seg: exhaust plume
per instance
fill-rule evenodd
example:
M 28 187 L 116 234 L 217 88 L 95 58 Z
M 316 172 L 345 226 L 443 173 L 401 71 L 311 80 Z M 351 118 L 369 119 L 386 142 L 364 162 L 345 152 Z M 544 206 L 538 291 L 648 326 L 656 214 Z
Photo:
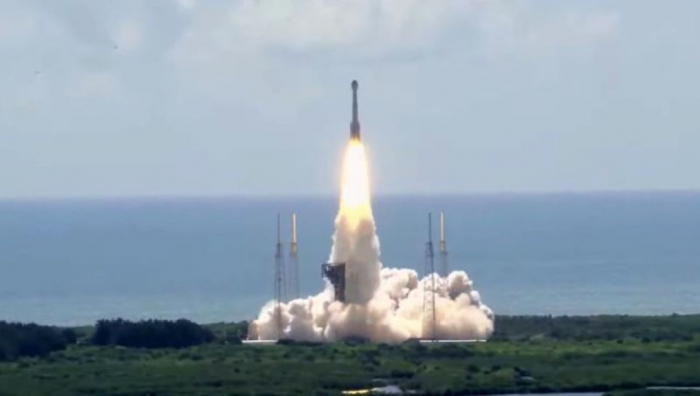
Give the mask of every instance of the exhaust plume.
M 371 208 L 368 169 L 364 147 L 359 139 L 351 139 L 345 153 L 342 170 L 340 204 L 335 223 L 335 231 L 329 262 L 345 264 L 345 302 L 335 301 L 332 285 L 327 281 L 325 290 L 317 295 L 293 300 L 278 306 L 272 301 L 268 302 L 249 327 L 249 338 L 261 340 L 278 338 L 278 319 L 282 338 L 309 341 L 338 341 L 350 337 L 362 337 L 378 342 L 396 343 L 411 338 L 423 338 L 423 288 L 430 290 L 431 276 L 435 277 L 436 283 L 446 286 L 437 289 L 435 297 L 436 314 L 435 337 L 439 339 L 487 339 L 493 331 L 493 313 L 481 300 L 479 293 L 472 288 L 472 282 L 464 271 L 455 271 L 443 278 L 436 273 L 420 279 L 416 271 L 409 269 L 383 268 L 380 259 L 380 247 Z

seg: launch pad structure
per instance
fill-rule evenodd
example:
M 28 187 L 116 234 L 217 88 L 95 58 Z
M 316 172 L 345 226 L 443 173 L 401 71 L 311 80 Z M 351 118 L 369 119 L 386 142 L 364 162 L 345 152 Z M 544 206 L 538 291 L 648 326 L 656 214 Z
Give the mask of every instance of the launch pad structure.
M 447 278 L 449 274 L 449 268 L 445 226 L 445 213 L 440 211 L 439 268 L 436 269 L 432 230 L 432 213 L 428 213 L 428 238 L 425 249 L 425 254 L 423 286 L 422 329 L 420 338 L 408 340 L 424 343 L 467 343 L 484 341 L 471 339 L 453 340 L 438 339 L 437 328 L 437 311 L 436 302 L 437 296 L 447 296 Z M 243 342 L 248 344 L 261 345 L 273 345 L 283 338 L 284 333 L 282 312 L 284 303 L 289 299 L 295 299 L 299 297 L 299 275 L 297 225 L 297 217 L 295 212 L 291 214 L 291 237 L 289 248 L 288 262 L 286 264 L 280 230 L 280 216 L 278 212 L 277 217 L 277 240 L 275 252 L 274 287 L 274 317 L 277 340 L 248 340 Z M 342 303 L 346 303 L 346 288 L 348 271 L 347 263 L 333 262 L 322 264 L 322 276 L 330 282 L 334 290 L 334 300 Z M 352 92 L 352 120 L 350 124 L 350 139 L 357 142 L 361 139 L 360 134 L 359 109 L 357 95 L 359 85 L 356 80 L 351 83 Z
M 299 281 L 297 229 L 297 218 L 296 213 L 292 213 L 291 220 L 291 238 L 290 245 L 289 260 L 285 263 L 284 249 L 281 237 L 281 228 L 280 215 L 278 212 L 276 233 L 277 239 L 275 250 L 274 279 L 274 317 L 277 339 L 281 339 L 283 334 L 282 311 L 282 304 L 289 299 L 299 298 Z
M 440 276 L 446 279 L 449 273 L 449 267 L 447 245 L 446 241 L 445 226 L 445 216 L 444 212 L 440 212 L 440 240 L 439 244 L 440 258 Z
M 280 216 L 278 212 L 277 217 L 277 240 L 275 253 L 274 288 L 275 308 L 274 312 L 275 318 L 275 323 L 277 334 L 277 338 L 281 339 L 283 329 L 282 328 L 282 307 L 281 305 L 285 297 L 284 288 L 285 290 L 285 274 L 283 248 L 281 240 L 280 223 Z
M 322 276 L 329 280 L 332 285 L 334 289 L 334 298 L 336 301 L 345 302 L 345 287 L 346 281 L 345 276 L 346 270 L 345 272 L 346 263 L 327 263 L 322 265 Z
M 291 218 L 291 236 L 289 258 L 286 274 L 286 279 L 288 283 L 287 288 L 287 298 L 290 300 L 299 298 L 299 267 L 298 252 L 297 229 L 297 217 L 296 213 L 292 213 Z
M 434 252 L 432 238 L 432 213 L 428 213 L 428 241 L 426 245 L 424 276 L 429 277 L 427 281 L 424 280 L 423 291 L 423 307 L 422 330 L 422 339 L 436 340 L 436 306 L 435 302 L 436 284 L 436 278 L 434 260 Z
M 435 255 L 432 234 L 432 213 L 428 213 L 428 238 L 425 249 L 422 326 L 422 337 L 418 339 L 407 340 L 407 342 L 414 341 L 422 343 L 464 343 L 483 342 L 483 340 L 466 339 L 454 340 L 438 339 L 436 334 L 437 318 L 436 295 L 446 295 L 446 280 L 449 270 L 447 259 L 447 249 L 445 227 L 445 213 L 440 212 L 440 238 L 439 242 L 440 266 L 436 272 Z M 277 240 L 275 252 L 275 321 L 277 340 L 245 340 L 245 344 L 258 345 L 275 345 L 277 341 L 283 339 L 282 306 L 287 297 L 293 298 L 298 296 L 298 265 L 297 216 L 294 212 L 291 217 L 290 266 L 286 268 L 284 251 L 281 234 L 280 214 L 277 215 Z M 322 267 L 322 276 L 330 282 L 334 290 L 334 300 L 345 303 L 346 277 L 346 263 L 324 263 Z

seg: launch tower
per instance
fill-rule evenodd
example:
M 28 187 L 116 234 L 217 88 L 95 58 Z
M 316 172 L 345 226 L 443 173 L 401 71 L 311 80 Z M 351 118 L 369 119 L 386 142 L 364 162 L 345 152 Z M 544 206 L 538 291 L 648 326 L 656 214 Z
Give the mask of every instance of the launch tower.
M 288 283 L 287 292 L 287 296 L 290 300 L 293 299 L 299 298 L 299 269 L 298 254 L 297 231 L 297 218 L 296 213 L 292 213 L 291 218 L 291 237 L 289 259 L 289 266 L 286 274 Z
M 423 294 L 423 304 L 422 333 L 422 339 L 436 340 L 435 332 L 436 324 L 436 306 L 435 302 L 436 286 L 436 278 L 434 262 L 434 252 L 432 238 L 432 214 L 428 213 L 428 241 L 426 245 L 424 276 L 430 278 L 424 279 Z
M 446 245 L 445 226 L 445 216 L 444 212 L 440 212 L 440 241 L 439 245 L 440 253 L 440 276 L 444 278 L 448 276 L 449 272 L 448 253 Z
M 275 317 L 278 339 L 282 339 L 282 309 L 281 305 L 284 300 L 285 282 L 283 246 L 281 241 L 280 224 L 280 216 L 278 212 L 277 217 L 277 240 L 275 254 L 275 273 L 274 288 L 275 310 Z
M 346 263 L 328 263 L 322 265 L 322 275 L 331 282 L 334 288 L 334 298 L 336 301 L 345 302 L 345 271 Z

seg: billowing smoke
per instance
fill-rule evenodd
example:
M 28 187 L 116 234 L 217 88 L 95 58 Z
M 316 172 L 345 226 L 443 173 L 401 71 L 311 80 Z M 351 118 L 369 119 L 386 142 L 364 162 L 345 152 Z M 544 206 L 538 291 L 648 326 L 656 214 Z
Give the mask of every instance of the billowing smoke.
M 342 181 L 340 209 L 335 222 L 335 231 L 330 259 L 330 263 L 345 263 L 345 302 L 335 301 L 333 287 L 328 281 L 324 291 L 317 295 L 280 304 L 280 325 L 283 338 L 310 341 L 337 341 L 352 337 L 360 337 L 379 342 L 400 342 L 410 338 L 428 337 L 432 325 L 424 326 L 424 289 L 431 290 L 432 280 L 430 275 L 420 280 L 415 270 L 407 269 L 383 268 L 380 258 L 380 248 L 370 204 L 366 161 L 362 144 L 358 141 L 352 141 L 345 156 Z M 481 302 L 479 293 L 472 288 L 472 282 L 464 271 L 454 271 L 445 278 L 434 275 L 437 287 L 435 293 L 435 339 L 487 339 L 493 330 L 493 312 Z M 275 301 L 271 301 L 262 308 L 258 318 L 250 324 L 249 338 L 262 340 L 279 338 Z

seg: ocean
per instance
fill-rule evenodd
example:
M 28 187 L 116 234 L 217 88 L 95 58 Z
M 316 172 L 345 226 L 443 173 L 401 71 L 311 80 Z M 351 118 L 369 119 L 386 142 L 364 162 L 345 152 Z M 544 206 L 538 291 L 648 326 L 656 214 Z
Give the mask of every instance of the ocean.
M 337 201 L 334 197 L 284 198 L 229 198 L 155 198 L 0 201 L 0 320 L 32 322 L 60 325 L 93 324 L 98 318 L 188 318 L 201 323 L 251 319 L 273 295 L 273 280 L 276 213 L 283 215 L 283 238 L 288 252 L 290 213 L 298 212 L 301 291 L 303 295 L 315 294 L 323 288 L 320 265 L 329 258 Z M 427 213 L 444 211 L 447 219 L 447 241 L 450 269 L 466 270 L 485 303 L 498 314 L 663 314 L 700 312 L 700 192 L 637 192 L 633 193 L 487 194 L 456 196 L 380 196 L 372 200 L 384 266 L 413 268 L 422 273 L 427 235 Z

